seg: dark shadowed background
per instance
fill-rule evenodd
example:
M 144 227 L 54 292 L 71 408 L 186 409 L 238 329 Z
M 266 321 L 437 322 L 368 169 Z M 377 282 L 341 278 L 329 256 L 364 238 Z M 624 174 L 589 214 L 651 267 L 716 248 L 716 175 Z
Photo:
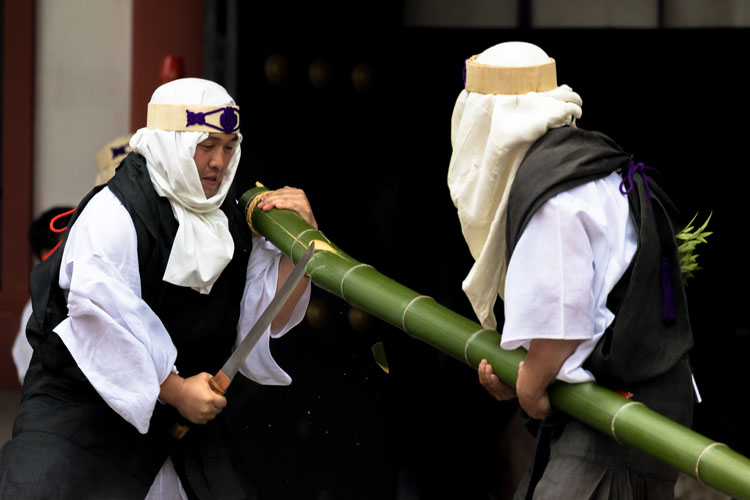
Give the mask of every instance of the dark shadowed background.
M 750 179 L 745 154 L 748 106 L 744 62 L 749 30 L 732 30 L 510 30 L 403 28 L 400 7 L 335 12 L 316 5 L 286 17 L 283 6 L 240 6 L 236 98 L 243 111 L 243 160 L 238 181 L 243 191 L 259 181 L 272 188 L 290 185 L 305 188 L 322 231 L 347 253 L 405 285 L 472 319 L 472 310 L 460 287 L 472 263 L 445 183 L 450 155 L 450 117 L 462 84 L 463 60 L 501 41 L 520 40 L 536 43 L 557 61 L 558 82 L 569 84 L 585 101 L 579 127 L 605 132 L 639 160 L 661 171 L 663 183 L 688 222 L 697 212 L 701 221 L 712 212 L 709 243 L 698 251 L 703 268 L 687 288 L 696 344 L 691 359 L 704 402 L 695 408 L 695 430 L 750 456 L 750 435 L 741 412 L 750 379 L 746 358 L 750 352 L 745 189 Z M 516 403 L 498 404 L 482 391 L 471 368 L 375 318 L 358 316 L 352 321 L 348 304 L 314 287 L 312 305 L 317 321 L 307 321 L 272 346 L 275 357 L 295 380 L 290 387 L 261 387 L 251 383 L 236 384 L 228 412 L 247 449 L 260 489 L 270 498 L 352 499 L 411 498 L 485 499 L 499 491 L 500 434 Z M 383 341 L 391 370 L 388 375 L 375 364 L 370 347 Z

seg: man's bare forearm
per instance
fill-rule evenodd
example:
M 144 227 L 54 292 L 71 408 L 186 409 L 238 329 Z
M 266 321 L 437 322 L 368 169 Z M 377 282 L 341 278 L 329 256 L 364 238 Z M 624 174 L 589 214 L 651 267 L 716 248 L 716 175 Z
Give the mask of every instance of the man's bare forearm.
M 271 324 L 272 331 L 279 331 L 287 324 L 293 312 L 295 307 L 303 295 L 309 283 L 309 278 L 304 277 L 299 283 L 292 292 L 288 299 Z M 295 264 L 288 256 L 282 254 L 279 264 L 277 287 L 277 292 L 283 285 L 293 271 Z
M 546 419 L 552 413 L 547 393 L 547 387 L 556 377 L 565 360 L 572 354 L 580 343 L 580 340 L 536 339 L 531 341 L 526 360 L 520 364 L 516 389 L 520 405 L 532 418 Z

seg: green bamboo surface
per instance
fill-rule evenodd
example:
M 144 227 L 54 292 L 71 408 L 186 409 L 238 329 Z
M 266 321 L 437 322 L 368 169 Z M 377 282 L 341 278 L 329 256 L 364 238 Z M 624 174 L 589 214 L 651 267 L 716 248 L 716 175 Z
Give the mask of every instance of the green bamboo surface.
M 519 362 L 525 358 L 526 350 L 505 351 L 499 347 L 500 335 L 497 331 L 484 329 L 476 322 L 460 315 L 437 303 L 434 299 L 420 294 L 383 275 L 371 266 L 360 262 L 345 253 L 319 231 L 312 228 L 292 211 L 274 209 L 267 212 L 254 208 L 255 197 L 268 189 L 260 185 L 244 193 L 239 205 L 249 212 L 248 222 L 254 231 L 264 236 L 296 262 L 311 243 L 315 242 L 315 253 L 307 266 L 307 273 L 316 285 L 426 343 L 465 363 L 475 370 L 482 359 L 488 360 L 501 380 L 515 388 Z M 737 499 L 750 500 L 750 460 L 722 444 L 711 440 L 637 403 L 594 383 L 568 384 L 558 382 L 549 387 L 551 404 L 557 409 L 626 445 L 644 452 L 695 478 L 700 482 Z

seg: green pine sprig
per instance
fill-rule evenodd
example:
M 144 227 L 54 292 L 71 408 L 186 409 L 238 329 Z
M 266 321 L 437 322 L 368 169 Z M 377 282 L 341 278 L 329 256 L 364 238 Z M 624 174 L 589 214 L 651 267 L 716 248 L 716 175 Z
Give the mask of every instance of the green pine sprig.
M 705 231 L 712 214 L 712 212 L 703 224 L 698 229 L 694 230 L 693 224 L 697 216 L 697 213 L 687 226 L 680 231 L 676 236 L 679 243 L 678 250 L 683 284 L 686 285 L 689 278 L 693 278 L 695 271 L 703 269 L 698 264 L 697 260 L 698 254 L 695 253 L 696 246 L 700 243 L 706 243 L 706 237 L 710 236 L 712 232 Z

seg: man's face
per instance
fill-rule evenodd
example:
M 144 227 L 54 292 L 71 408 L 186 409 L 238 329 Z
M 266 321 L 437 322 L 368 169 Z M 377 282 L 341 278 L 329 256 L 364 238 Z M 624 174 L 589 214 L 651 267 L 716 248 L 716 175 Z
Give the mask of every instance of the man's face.
M 205 195 L 207 199 L 216 194 L 221 183 L 238 140 L 237 134 L 215 133 L 210 133 L 208 138 L 197 145 L 194 157 L 202 187 Z

